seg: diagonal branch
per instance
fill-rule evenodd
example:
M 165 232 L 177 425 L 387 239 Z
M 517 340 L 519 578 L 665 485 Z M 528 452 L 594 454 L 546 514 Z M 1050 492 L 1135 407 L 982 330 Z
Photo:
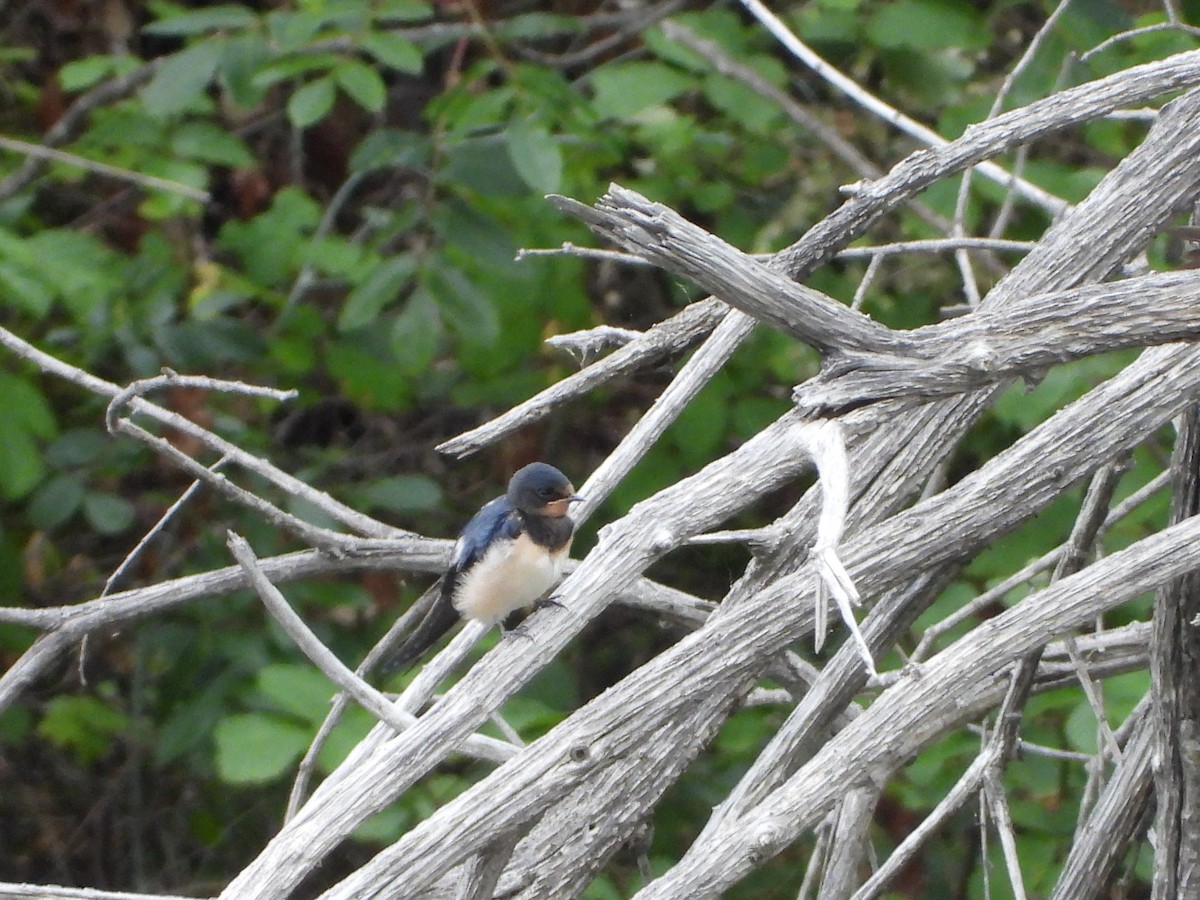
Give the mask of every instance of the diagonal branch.
M 890 330 L 813 289 L 799 284 L 780 272 L 769 268 L 691 223 L 666 206 L 648 200 L 640 194 L 613 184 L 592 208 L 557 194 L 549 198 L 557 207 L 583 221 L 598 234 L 653 263 L 689 279 L 736 308 L 822 350 L 853 350 L 880 353 L 902 350 L 904 341 Z
M 801 408 L 822 412 L 851 408 L 880 399 L 906 397 L 920 402 L 982 388 L 1013 376 L 1040 376 L 1051 365 L 1109 351 L 1200 339 L 1200 275 L 1188 271 L 1155 274 L 1027 297 L 1002 306 L 905 333 L 911 342 L 908 355 L 863 355 L 852 353 L 831 361 L 818 377 L 796 387 L 795 400 Z M 1196 152 L 1200 154 L 1200 134 L 1191 138 Z

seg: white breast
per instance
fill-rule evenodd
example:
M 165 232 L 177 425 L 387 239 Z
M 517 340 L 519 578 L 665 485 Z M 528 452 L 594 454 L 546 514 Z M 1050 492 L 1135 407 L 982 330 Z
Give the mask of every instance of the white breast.
M 462 616 L 494 624 L 500 622 L 514 611 L 529 606 L 553 587 L 560 579 L 567 548 L 557 553 L 549 554 L 530 540 L 527 535 L 522 534 L 514 541 L 505 541 L 492 546 L 479 562 L 462 578 L 453 598 L 455 608 Z

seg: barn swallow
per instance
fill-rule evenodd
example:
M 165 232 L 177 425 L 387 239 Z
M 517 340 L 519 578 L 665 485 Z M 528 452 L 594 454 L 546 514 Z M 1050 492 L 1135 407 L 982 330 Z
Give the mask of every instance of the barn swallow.
M 384 674 L 411 666 L 452 627 L 458 617 L 499 625 L 514 611 L 534 604 L 559 581 L 574 533 L 574 523 L 567 514 L 570 503 L 581 500 L 570 481 L 556 467 L 535 461 L 513 474 L 506 493 L 483 506 L 469 521 L 456 541 L 451 562 L 433 606 L 384 668 Z

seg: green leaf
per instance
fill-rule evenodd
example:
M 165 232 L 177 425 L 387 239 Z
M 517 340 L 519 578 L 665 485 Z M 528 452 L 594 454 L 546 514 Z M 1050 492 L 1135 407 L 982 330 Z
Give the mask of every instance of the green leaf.
M 26 267 L 16 262 L 0 261 L 0 288 L 4 289 L 3 293 L 19 308 L 39 319 L 45 316 L 53 306 L 54 294 L 37 275 Z
M 881 4 L 877 13 L 867 27 L 867 35 L 877 46 L 895 49 L 902 48 L 924 51 L 939 51 L 952 48 L 980 49 L 987 46 L 989 37 L 981 15 L 972 9 L 970 5 L 948 0 L 899 0 L 895 2 Z
M 293 664 L 270 664 L 258 671 L 257 688 L 265 695 L 283 712 L 289 713 L 317 726 L 323 721 L 328 710 L 334 689 L 327 677 L 312 666 Z
M 549 38 L 582 33 L 586 27 L 585 23 L 575 16 L 545 12 L 530 12 L 495 21 L 496 32 L 506 40 L 530 40 L 540 38 Z
M 374 845 L 385 845 L 396 841 L 410 825 L 413 816 L 411 811 L 400 805 L 392 805 L 367 818 L 353 831 L 351 838 Z
M 238 137 L 210 122 L 192 121 L 179 124 L 170 143 L 173 153 L 179 157 L 233 167 L 251 167 L 254 163 L 254 157 Z
M 341 764 L 376 724 L 374 717 L 361 708 L 355 705 L 345 711 L 342 719 L 329 735 L 325 743 L 319 752 L 317 758 L 318 770 L 328 773 Z
M 286 52 L 294 51 L 308 44 L 326 23 L 324 17 L 318 13 L 306 10 L 276 10 L 267 14 L 266 19 L 271 42 L 281 51 Z
M 412 375 L 424 373 L 424 369 L 417 373 L 409 372 L 387 348 L 378 346 L 386 341 L 388 335 L 366 329 L 330 344 L 326 352 L 326 366 L 347 398 L 368 409 L 394 410 L 406 408 L 412 401 L 414 390 Z
M 387 259 L 375 268 L 365 280 L 350 293 L 339 315 L 338 328 L 342 333 L 373 324 L 386 306 L 396 299 L 411 279 L 416 269 L 416 261 L 412 256 L 405 254 Z
M 723 75 L 715 73 L 705 78 L 703 88 L 706 98 L 717 108 L 752 132 L 765 132 L 767 128 L 779 122 L 781 118 L 781 113 L 775 104 L 764 99 L 760 94 L 738 81 Z
M 270 57 L 270 52 L 265 37 L 259 32 L 247 32 L 228 39 L 219 67 L 219 76 L 229 98 L 241 108 L 248 109 L 262 102 L 266 88 L 255 84 L 255 77 Z
M 415 132 L 389 128 L 382 128 L 368 133 L 351 154 L 350 166 L 353 171 L 361 172 L 388 167 L 425 167 L 429 157 L 429 141 L 425 136 Z
M 398 368 L 404 373 L 418 375 L 424 372 L 432 362 L 438 351 L 442 325 L 437 304 L 427 291 L 419 287 L 413 293 L 402 311 L 397 317 L 392 330 L 391 341 Z
M 383 0 L 374 4 L 374 15 L 376 20 L 380 22 L 410 22 L 425 21 L 433 16 L 433 8 L 431 4 L 417 0 Z
M 51 229 L 40 232 L 29 239 L 26 245 L 32 250 L 39 262 L 42 280 L 54 288 L 59 298 L 79 323 L 85 325 L 94 323 L 100 310 L 104 309 L 113 296 L 126 289 L 121 272 L 121 263 L 112 251 L 91 235 L 65 229 Z
M 499 334 L 499 318 L 493 298 L 461 270 L 453 266 L 444 265 L 429 270 L 426 277 L 428 290 L 435 297 L 444 318 L 462 338 L 473 344 L 492 344 Z
M 363 49 L 382 64 L 403 73 L 412 74 L 419 74 L 423 69 L 424 62 L 422 54 L 415 44 L 397 33 L 384 31 L 372 31 L 362 42 Z
M 76 475 L 64 474 L 52 478 L 35 493 L 27 509 L 27 514 L 31 525 L 40 530 L 50 530 L 60 525 L 72 517 L 83 502 L 85 491 L 81 481 Z
M 297 270 L 301 255 L 309 245 L 311 231 L 316 228 L 321 216 L 321 207 L 299 188 L 287 187 L 275 194 L 271 207 L 250 221 L 232 220 L 225 225 L 219 236 L 219 245 L 237 255 L 248 277 L 260 286 L 279 286 L 289 284 Z
M 107 434 L 99 429 L 85 428 L 74 428 L 66 431 L 51 443 L 45 450 L 46 459 L 53 465 L 62 468 L 88 465 L 98 460 L 111 440 Z
M 13 426 L 40 438 L 47 439 L 55 436 L 57 432 L 57 424 L 51 407 L 39 389 L 31 383 L 15 376 L 0 373 L 0 422 L 3 422 L 7 434 Z
M 338 55 L 331 53 L 297 53 L 281 59 L 277 59 L 263 66 L 252 76 L 251 81 L 257 88 L 264 89 L 286 80 L 316 71 L 324 72 L 333 69 L 342 61 Z
M 215 30 L 227 30 L 247 28 L 257 24 L 258 20 L 254 13 L 242 5 L 227 4 L 215 6 L 196 11 L 186 12 L 151 23 L 141 30 L 146 34 L 173 35 L 193 35 Z
M 367 506 L 372 509 L 381 508 L 400 513 L 418 512 L 435 508 L 441 503 L 442 493 L 439 485 L 427 476 L 411 474 L 382 479 L 369 484 L 362 492 Z
M 603 117 L 628 120 L 650 107 L 663 104 L 694 86 L 693 78 L 665 64 L 654 62 L 630 62 L 602 67 L 592 72 L 591 81 L 594 93 L 593 105 L 598 114 Z
M 0 493 L 9 499 L 19 499 L 35 487 L 45 476 L 45 467 L 38 447 L 29 432 L 12 426 L 6 428 L 5 440 L 0 440 Z
M 47 740 L 62 747 L 73 749 L 80 763 L 88 763 L 100 758 L 108 752 L 115 736 L 127 731 L 129 727 L 128 717 L 122 712 L 112 708 L 93 696 L 58 696 L 49 701 L 44 715 L 37 728 L 38 733 Z
M 64 91 L 73 92 L 85 90 L 107 77 L 126 73 L 138 67 L 139 61 L 130 55 L 96 55 L 67 63 L 58 72 L 59 83 Z
M 563 158 L 556 139 L 548 130 L 539 125 L 526 122 L 516 122 L 507 130 L 507 147 L 509 155 L 518 173 L 529 187 L 543 194 L 556 192 L 560 187 L 563 173 Z
M 118 534 L 124 532 L 132 525 L 135 518 L 135 509 L 130 502 L 113 494 L 101 492 L 88 492 L 83 500 L 84 513 L 89 523 L 101 534 Z
M 255 713 L 230 715 L 218 722 L 214 732 L 217 771 L 222 780 L 230 784 L 259 784 L 269 782 L 284 774 L 300 756 L 306 747 L 310 737 L 309 731 L 275 716 Z
M 325 116 L 332 108 L 335 98 L 335 85 L 329 78 L 323 77 L 305 84 L 292 95 L 287 105 L 288 118 L 296 127 L 303 128 L 313 124 Z
M 358 105 L 371 112 L 377 112 L 382 109 L 386 100 L 386 87 L 381 77 L 375 69 L 357 60 L 353 60 L 341 64 L 333 70 L 332 75 L 341 87 Z
M 182 111 L 203 95 L 214 75 L 224 53 L 224 41 L 217 39 L 208 39 L 198 42 L 167 58 L 141 93 L 142 103 L 146 111 L 155 116 L 166 117 Z

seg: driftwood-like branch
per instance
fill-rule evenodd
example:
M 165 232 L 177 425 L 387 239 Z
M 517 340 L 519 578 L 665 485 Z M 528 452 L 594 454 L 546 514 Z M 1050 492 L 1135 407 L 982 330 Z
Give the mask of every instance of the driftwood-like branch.
M 1077 209 L 1050 231 L 1016 270 L 989 295 L 988 302 L 999 306 L 1023 295 L 1054 290 L 1107 275 L 1123 258 L 1139 251 L 1151 231 L 1161 227 L 1169 212 L 1200 189 L 1200 173 L 1195 156 L 1175 154 L 1181 121 L 1200 128 L 1200 98 L 1190 95 L 1171 109 L 1170 121 L 1159 120 L 1142 146 L 1121 164 Z M 973 395 L 945 404 L 934 404 L 898 421 L 879 416 L 880 428 L 855 449 L 852 471 L 869 486 L 859 496 L 856 507 L 867 516 L 896 508 L 906 495 L 899 484 L 932 464 L 934 448 L 954 440 L 960 426 L 980 412 L 987 398 Z M 746 607 L 752 602 L 756 607 L 778 581 L 804 563 L 803 547 L 789 549 L 785 544 L 774 557 L 759 561 L 736 586 L 717 614 L 748 615 Z M 703 860 L 709 847 L 707 829 L 680 865 L 684 869 Z M 786 527 L 804 528 L 802 523 L 815 514 L 810 500 L 785 517 Z M 838 212 L 809 232 L 816 253 L 821 253 L 828 222 L 844 214 Z M 1130 203 L 1130 195 L 1158 197 L 1162 205 Z M 990 509 L 997 509 L 995 498 L 979 500 Z M 1094 465 L 1108 457 L 1102 453 L 1092 457 Z M 1057 465 L 1044 460 L 1031 466 Z M 946 526 L 952 533 L 958 525 Z
M 825 412 L 851 408 L 876 399 L 908 397 L 922 402 L 983 387 L 1018 375 L 1039 375 L 1051 365 L 1101 352 L 1197 339 L 1200 335 L 1200 276 L 1193 272 L 1163 273 L 1029 297 L 946 322 L 902 333 L 889 333 L 862 316 L 782 276 L 662 206 L 628 190 L 612 185 L 593 210 L 561 197 L 555 202 L 622 246 L 697 283 L 739 309 L 821 349 L 837 352 L 818 378 L 797 388 L 796 401 L 802 408 Z M 1200 154 L 1200 137 L 1193 136 L 1188 145 Z
M 642 367 L 682 353 L 710 334 L 728 313 L 728 306 L 711 299 L 690 305 L 671 318 L 650 328 L 639 337 L 604 358 L 569 376 L 493 420 L 441 444 L 437 448 L 440 452 L 459 457 L 466 456 L 507 436 L 523 427 L 540 421 L 564 403 L 580 397 L 610 381 L 628 375 Z
M 835 805 L 849 785 L 877 783 L 913 756 L 925 743 L 943 731 L 945 717 L 982 675 L 993 673 L 1039 645 L 1044 635 L 1079 627 L 1094 616 L 1178 575 L 1200 569 L 1200 554 L 1193 545 L 1200 537 L 1200 519 L 1193 519 L 1144 540 L 1031 597 L 987 623 L 922 667 L 920 675 L 892 688 L 855 721 L 824 746 L 812 760 L 775 793 L 739 820 L 739 828 L 725 830 L 723 841 L 709 846 L 704 856 L 667 874 L 639 894 L 640 898 L 711 897 L 767 857 L 773 856 Z
M 921 402 L 984 387 L 1007 378 L 1032 375 L 1039 378 L 1049 366 L 1096 353 L 1200 339 L 1200 276 L 1193 272 L 1155 274 L 1020 299 L 997 310 L 981 310 L 947 322 L 904 333 L 911 343 L 907 356 L 847 354 L 831 362 L 818 378 L 797 387 L 795 398 L 800 407 L 820 412 L 852 407 L 883 398 L 907 397 Z M 1200 153 L 1200 139 L 1194 143 Z
M 355 675 L 312 633 L 265 574 L 258 559 L 244 538 L 231 532 L 227 538 L 230 550 L 268 611 L 285 632 L 328 678 L 367 711 L 399 733 L 412 726 L 416 721 L 415 716 L 395 706 L 380 693 Z M 517 750 L 513 745 L 475 734 L 463 746 L 469 752 L 494 762 L 502 762 L 512 757 Z
M 968 317 L 897 333 L 793 280 L 810 274 L 887 214 L 943 178 L 1055 132 L 1200 83 L 1200 52 L 1183 54 L 1084 84 L 971 127 L 957 140 L 915 154 L 872 182 L 854 185 L 847 203 L 766 263 L 741 253 L 659 205 L 615 186 L 594 209 L 560 198 L 557 202 L 645 258 L 718 294 L 629 339 L 624 347 L 499 418 L 442 446 L 466 454 L 539 418 L 591 388 L 704 342 L 652 408 L 583 486 L 588 516 L 762 321 L 825 352 L 826 369 L 797 393 L 801 407 L 602 529 L 598 545 L 570 570 L 557 595 L 564 606 L 537 612 L 526 625 L 529 640 L 502 640 L 430 706 L 439 685 L 485 629 L 479 622 L 465 627 L 391 705 L 317 646 L 273 586 L 304 575 L 392 567 L 434 573 L 445 567 L 449 544 L 398 531 L 350 509 L 193 423 L 121 388 L 63 364 L 0 329 L 0 344 L 51 373 L 130 406 L 114 423 L 241 504 L 337 554 L 307 552 L 231 568 L 55 610 L 0 610 L 0 617 L 44 632 L 0 681 L 1 710 L 76 641 L 95 631 L 252 582 L 321 667 L 383 720 L 301 805 L 311 767 L 300 772 L 293 816 L 221 895 L 242 900 L 288 897 L 362 821 L 455 754 L 471 752 L 498 763 L 491 772 L 324 893 L 324 900 L 419 896 L 571 897 L 580 894 L 618 848 L 643 835 L 659 801 L 739 707 L 764 700 L 787 705 L 785 720 L 679 861 L 641 891 L 643 897 L 713 897 L 814 828 L 822 829 L 820 868 L 805 879 L 829 897 L 873 896 L 973 791 L 985 785 L 1015 887 L 1023 881 L 1001 776 L 1006 756 L 1021 744 L 1016 725 L 1027 693 L 1078 682 L 1081 658 L 1092 680 L 1147 664 L 1146 634 L 1156 628 L 1157 732 L 1139 717 L 1111 730 L 1122 756 L 1112 783 L 1095 787 L 1056 897 L 1099 892 L 1120 856 L 1118 848 L 1133 838 L 1148 801 L 1152 744 L 1187 719 L 1165 700 L 1175 659 L 1165 645 L 1164 612 L 1156 620 L 1070 639 L 1071 632 L 1143 591 L 1161 589 L 1160 608 L 1200 567 L 1200 517 L 1185 518 L 1089 566 L 1081 548 L 1097 533 L 1121 461 L 1200 397 L 1200 347 L 1158 346 L 950 487 L 937 473 L 1007 379 L 1090 353 L 1197 339 L 1194 273 L 1122 276 L 1177 209 L 1200 194 L 1200 92 L 1166 105 L 1143 143 L 1074 209 L 1066 212 Z M 686 626 L 689 634 L 531 744 L 480 739 L 479 729 L 613 601 L 631 603 Z M 919 663 L 872 677 L 870 665 L 906 648 L 909 629 L 974 556 L 1091 478 L 1095 483 L 1056 581 L 981 624 L 967 614 L 945 618 L 968 633 L 932 657 L 938 625 L 919 647 Z M 857 894 L 874 804 L 898 769 L 932 743 L 999 710 L 1009 723 L 992 734 L 954 792 Z M 827 426 L 839 435 L 836 478 L 824 461 L 821 484 L 769 525 L 717 536 L 747 540 L 755 557 L 718 606 L 642 578 L 647 566 L 813 471 L 813 429 Z M 130 421 L 139 415 L 186 432 L 232 468 L 259 474 L 285 494 L 312 501 L 348 531 L 317 532 L 279 515 L 280 506 L 248 495 Z M 816 577 L 862 596 L 861 649 L 848 639 L 820 668 L 799 658 L 827 610 Z M 1188 791 L 1164 785 L 1180 797 L 1160 830 L 1186 885 Z M 1025 195 L 1057 211 L 1062 204 L 1026 187 Z M 837 511 L 836 529 L 820 525 L 821 509 Z M 860 299 L 880 266 L 873 264 L 856 293 Z M 1011 669 L 1026 660 L 1015 689 Z M 785 688 L 764 692 L 764 676 Z
M 402 884 L 411 891 L 430 883 L 483 847 L 485 837 L 542 814 L 573 786 L 595 780 L 606 767 L 646 761 L 626 754 L 651 751 L 657 763 L 696 751 L 694 734 L 683 745 L 645 744 L 646 727 L 659 728 L 701 705 L 717 718 L 762 662 L 812 626 L 812 606 L 795 601 L 812 590 L 811 567 L 779 581 L 736 615 L 714 616 L 701 630 L 679 642 L 425 821 L 328 895 L 326 899 L 385 895 Z M 1064 411 L 952 489 L 849 541 L 844 549 L 847 568 L 866 597 L 890 589 L 910 571 L 939 567 L 980 547 L 1044 505 L 1085 474 L 1093 459 L 1112 456 L 1146 436 L 1179 409 L 1190 391 L 1200 390 L 1200 353 L 1152 350 L 1144 360 Z M 504 653 L 504 645 L 491 653 L 405 736 L 380 746 L 387 762 L 356 758 L 353 772 L 325 783 L 310 802 L 316 814 L 353 815 L 386 796 L 379 781 L 408 776 L 409 756 L 398 742 L 424 731 L 428 740 L 446 741 L 437 720 L 468 683 L 475 698 L 511 667 L 527 663 Z M 568 608 L 594 600 L 605 584 L 580 579 L 591 563 L 613 566 L 628 562 L 627 537 L 611 525 L 598 547 L 559 591 Z M 709 854 L 694 848 L 679 866 L 687 875 L 679 896 L 710 896 L 745 872 L 726 858 L 720 877 L 705 861 Z M 713 478 L 732 478 L 744 460 L 762 456 L 769 431 L 676 488 L 703 488 Z M 323 841 L 316 827 L 282 834 L 268 850 L 276 873 L 289 870 L 287 848 L 297 841 Z M 843 787 L 860 777 L 858 765 L 835 765 L 825 756 L 825 785 Z M 642 503 L 629 518 L 662 517 L 663 535 L 676 523 L 659 503 Z M 532 628 L 535 638 L 556 637 L 562 620 L 550 620 L 550 628 Z M 280 888 L 247 879 L 259 896 L 280 896 Z M 1082 597 L 1079 602 L 1116 604 L 1125 594 Z M 943 698 L 968 694 L 969 678 L 943 694 Z M 1159 557 L 1141 576 L 1165 578 Z M 942 522 L 956 522 L 955 540 L 948 541 Z M 745 481 L 731 481 L 727 496 L 738 496 Z M 744 828 L 723 829 L 725 839 L 736 841 Z M 1042 627 L 1039 634 L 1056 634 L 1056 627 Z M 620 546 L 620 564 L 609 555 Z M 540 639 L 529 654 L 542 652 Z M 327 788 L 324 805 L 315 803 Z
M 552 195 L 548 198 L 562 210 L 580 219 L 598 234 L 613 241 L 645 259 L 693 281 L 731 305 L 819 349 L 884 353 L 902 348 L 902 339 L 872 320 L 758 262 L 687 221 L 668 208 L 617 185 L 612 185 L 592 208 L 566 197 Z
M 631 774 L 637 767 L 618 750 L 622 746 L 643 746 L 648 729 L 698 702 L 706 708 L 701 722 L 719 722 L 728 697 L 737 695 L 760 654 L 777 646 L 784 635 L 797 636 L 811 618 L 794 609 L 794 596 L 807 582 L 783 578 L 750 604 L 739 604 L 738 615 L 717 615 L 693 641 L 689 638 L 606 695 L 613 708 L 637 708 L 652 717 L 627 726 L 638 735 L 621 738 L 607 728 L 608 739 L 598 744 L 595 728 L 603 719 L 603 711 L 582 710 L 566 725 L 528 749 L 486 781 L 446 807 L 338 889 L 345 896 L 369 896 L 372 889 L 385 892 L 397 885 L 429 884 L 467 858 L 484 850 L 474 837 L 503 832 L 517 822 L 536 817 L 571 795 L 566 784 L 598 784 L 600 773 L 591 761 L 610 757 L 612 765 Z M 354 770 L 346 768 L 318 791 L 296 821 L 304 826 L 287 829 L 230 890 L 229 895 L 277 896 L 288 888 L 266 886 L 268 872 L 292 880 L 304 866 L 295 864 L 289 848 L 303 844 L 318 856 L 337 838 L 319 824 L 372 808 L 410 780 L 421 767 L 411 765 L 408 753 L 420 746 L 437 758 L 454 739 L 465 719 L 471 719 L 495 701 L 498 679 L 516 683 L 525 677 L 525 660 L 513 660 L 503 646 L 484 659 L 411 733 L 423 732 L 424 744 L 381 745 L 373 754 L 389 752 L 387 766 L 376 765 L 372 754 L 356 755 Z M 1114 410 L 1114 403 L 1143 421 L 1145 427 L 1125 439 L 1139 441 L 1183 403 L 1186 392 L 1196 387 L 1183 373 L 1192 363 L 1169 354 L 1154 355 L 1088 401 L 1103 411 L 1085 427 L 1074 421 L 1020 462 L 1012 476 L 1020 494 L 991 491 L 971 498 L 967 508 L 1014 512 L 1021 517 L 1030 514 L 1101 460 L 1122 452 L 1121 442 L 1111 443 L 1113 421 L 1125 421 Z M 1145 240 L 1140 230 L 1150 224 L 1158 227 L 1174 202 L 1145 206 L 1131 214 L 1125 230 L 1108 233 L 1085 245 L 1073 240 L 1094 222 L 1099 208 L 1115 199 L 1112 191 L 1099 189 L 1092 202 L 1056 232 L 1026 260 L 1023 276 L 1010 279 L 1009 292 L 1032 293 L 1030 282 L 1042 278 L 1042 293 L 1110 272 L 1113 264 Z M 632 516 L 639 523 L 648 511 L 664 517 L 661 531 L 649 531 L 629 546 L 623 541 L 634 534 L 630 520 L 609 528 L 605 536 L 622 548 L 618 559 L 605 540 L 562 589 L 569 608 L 579 590 L 583 604 L 603 602 L 604 582 L 587 579 L 596 571 L 587 564 L 595 560 L 615 570 L 618 582 L 640 542 L 655 534 L 658 549 L 681 537 L 670 514 L 673 494 L 669 491 Z M 960 521 L 947 508 L 926 508 L 927 525 L 937 524 L 936 538 L 927 543 L 911 540 L 920 523 L 905 517 L 902 530 L 873 535 L 872 548 L 902 546 L 913 551 L 900 568 L 940 564 L 946 536 L 940 523 Z M 1148 139 L 1141 163 L 1143 193 L 1170 159 L 1162 137 L 1168 127 L 1181 125 L 1178 117 Z M 655 748 L 656 759 L 686 757 L 697 750 L 699 740 L 686 736 L 670 741 L 668 732 L 656 732 L 667 746 Z M 1183 162 L 1184 175 L 1166 185 L 1163 196 L 1195 186 L 1195 165 Z M 562 620 L 540 618 L 531 630 L 537 639 L 548 634 L 556 646 Z M 724 466 L 681 483 L 684 489 L 704 486 L 712 475 L 728 476 L 731 470 Z M 1164 408 L 1143 391 L 1164 389 L 1171 384 L 1174 400 Z M 652 784 L 635 805 L 651 803 L 670 778 Z M 604 827 L 605 847 L 615 847 L 622 826 Z M 605 793 L 583 802 L 594 812 L 610 798 Z M 1172 359 L 1185 367 L 1170 374 L 1154 371 Z M 447 827 L 452 828 L 456 840 L 437 840 Z M 707 498 L 693 509 L 707 510 L 713 501 Z M 744 458 L 740 451 L 730 458 L 736 468 Z M 528 768 L 541 759 L 541 777 Z M 551 779 L 540 792 L 536 786 L 541 778 Z M 758 458 L 758 465 L 777 457 L 772 454 Z M 735 496 L 742 481 L 728 485 Z M 969 403 L 958 411 L 961 417 L 973 407 Z M 1065 263 L 1071 271 L 1069 278 L 1060 274 Z M 778 463 L 768 463 L 764 471 L 773 472 Z M 587 715 L 599 717 L 587 728 Z M 332 808 L 325 810 L 317 801 L 324 800 Z M 764 606 L 772 612 L 763 622 Z M 796 579 L 812 578 L 802 571 Z M 542 652 L 540 643 L 530 653 Z M 703 489 L 699 497 L 712 497 Z
M 1180 577 L 1161 587 L 1156 598 L 1151 652 L 1153 752 L 1156 795 L 1154 896 L 1169 897 L 1193 897 L 1200 889 L 1200 730 L 1200 635 L 1195 620 L 1200 611 L 1200 575 L 1182 572 Z M 1197 521 L 1200 510 L 1200 406 L 1192 406 L 1179 418 L 1177 443 L 1171 460 L 1172 490 L 1171 522 L 1183 523 Z
M 1124 747 L 1122 760 L 1083 827 L 1079 830 L 1052 896 L 1052 900 L 1071 900 L 1102 895 L 1113 873 L 1121 862 L 1136 834 L 1151 798 L 1152 777 L 1151 768 L 1153 729 L 1144 709 L 1135 713 L 1138 723 L 1136 730 Z
M 708 529 L 807 468 L 797 435 L 798 422 L 790 416 L 768 428 L 727 457 L 639 505 L 618 525 L 603 530 L 599 544 L 560 587 L 557 595 L 564 607 L 535 614 L 526 625 L 529 641 L 502 641 L 442 697 L 441 701 L 404 734 L 381 742 L 372 751 L 354 754 L 314 792 L 310 800 L 250 866 L 222 894 L 229 898 L 282 897 L 327 852 L 360 822 L 387 803 L 450 752 L 508 696 L 553 658 L 618 592 L 654 560 L 692 534 Z M 565 757 L 568 773 L 590 771 L 605 755 L 603 748 L 582 746 Z M 531 786 L 531 771 L 507 784 Z M 468 841 L 461 845 L 466 854 L 484 850 Z M 343 883 L 349 891 L 359 881 L 352 878 Z

